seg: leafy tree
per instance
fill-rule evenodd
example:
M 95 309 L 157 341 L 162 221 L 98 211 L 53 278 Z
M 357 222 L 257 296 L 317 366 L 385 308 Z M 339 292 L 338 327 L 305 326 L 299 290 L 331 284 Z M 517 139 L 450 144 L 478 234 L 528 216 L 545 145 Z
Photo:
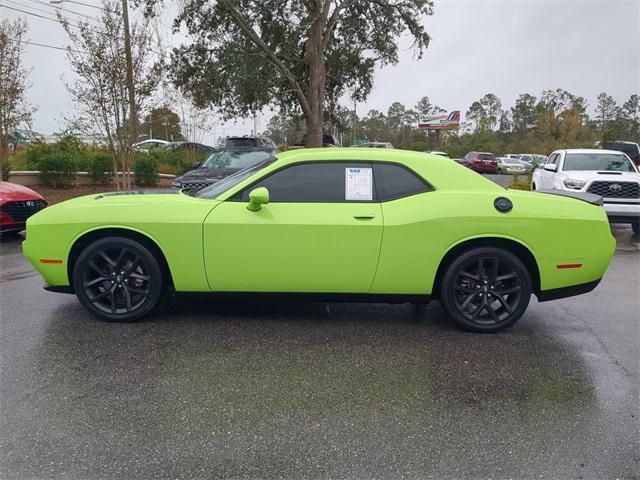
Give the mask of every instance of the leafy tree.
M 431 103 L 429 97 L 424 96 L 417 102 L 414 108 L 419 118 L 435 115 L 445 112 L 442 108 Z
M 304 134 L 304 119 L 299 116 L 292 116 L 281 113 L 272 117 L 267 124 L 266 129 L 262 134 L 272 139 L 277 144 L 296 143 Z
M 626 102 L 625 101 L 620 110 L 620 114 L 622 118 L 627 124 L 628 134 L 632 136 L 640 136 L 640 96 L 637 94 L 632 94 Z
M 131 188 L 131 165 L 133 153 L 130 134 L 130 106 L 128 102 L 123 23 L 120 3 L 106 0 L 103 4 L 99 25 L 79 20 L 76 26 L 71 24 L 59 14 L 59 18 L 72 44 L 67 50 L 67 57 L 72 71 L 78 79 L 66 87 L 80 113 L 80 120 L 91 130 L 98 129 L 101 135 L 105 138 L 114 162 L 114 171 L 123 171 L 122 188 Z M 140 111 L 145 101 L 149 98 L 159 79 L 158 72 L 153 67 L 149 53 L 152 38 L 148 20 L 133 25 L 131 33 L 131 45 L 134 70 L 134 84 L 136 111 Z M 116 174 L 116 187 L 122 187 Z
M 496 95 L 492 93 L 488 93 L 480 99 L 480 103 L 483 109 L 486 113 L 486 118 L 488 119 L 492 129 L 496 126 L 502 112 L 502 104 L 500 100 Z
M 149 132 L 149 137 L 169 141 L 178 141 L 183 139 L 179 115 L 172 110 L 167 106 L 163 106 L 152 109 L 146 116 L 140 127 L 140 132 L 145 133 Z
M 473 103 L 467 112 L 466 118 L 474 123 L 476 130 L 481 129 L 491 129 L 495 128 L 502 113 L 502 105 L 500 99 L 494 94 L 490 93 L 483 96 L 480 100 Z
M 604 132 L 607 128 L 609 123 L 615 120 L 617 114 L 618 108 L 617 104 L 614 98 L 602 91 L 597 98 L 596 108 L 597 120 L 600 130 Z
M 360 122 L 360 128 L 362 133 L 362 137 L 367 139 L 370 141 L 389 141 L 391 137 L 386 116 L 381 112 L 377 110 L 370 110 L 364 118 Z
M 401 127 L 405 124 L 407 116 L 407 111 L 405 106 L 399 102 L 395 102 L 388 108 L 387 115 L 387 122 L 391 129 L 399 131 Z
M 176 21 L 177 25 L 184 24 L 190 43 L 175 49 L 172 55 L 172 79 L 176 85 L 187 90 L 199 105 L 216 106 L 227 118 L 247 116 L 268 106 L 279 108 L 284 112 L 301 111 L 305 121 L 310 146 L 321 146 L 326 105 L 350 91 L 356 100 L 364 100 L 372 90 L 374 69 L 378 66 L 398 63 L 398 39 L 405 31 L 410 34 L 418 59 L 429 45 L 430 38 L 422 23 L 423 16 L 432 14 L 432 0 L 313 0 L 221 0 L 211 3 L 204 0 L 187 0 Z M 150 6 L 163 0 L 146 0 Z
M 513 120 L 511 114 L 509 110 L 504 110 L 501 114 L 499 124 L 499 131 L 504 134 L 511 132 L 513 128 Z
M 8 152 L 9 137 L 20 124 L 30 121 L 34 108 L 26 101 L 26 92 L 30 86 L 28 79 L 29 70 L 24 65 L 22 56 L 25 46 L 23 42 L 27 33 L 27 22 L 19 18 L 13 22 L 5 19 L 0 22 L 0 168 Z
M 568 91 L 561 89 L 554 90 L 544 90 L 541 95 L 539 106 L 543 112 L 550 112 L 554 115 L 557 116 L 564 111 L 570 109 L 574 104 L 576 97 Z
M 525 134 L 534 129 L 537 123 L 538 113 L 536 109 L 536 97 L 527 93 L 524 93 L 519 95 L 515 102 L 515 106 L 511 108 L 511 113 L 514 130 L 519 133 Z
M 466 113 L 466 120 L 473 122 L 476 126 L 477 129 L 480 124 L 482 119 L 486 118 L 487 114 L 482 105 L 479 101 L 474 101 Z

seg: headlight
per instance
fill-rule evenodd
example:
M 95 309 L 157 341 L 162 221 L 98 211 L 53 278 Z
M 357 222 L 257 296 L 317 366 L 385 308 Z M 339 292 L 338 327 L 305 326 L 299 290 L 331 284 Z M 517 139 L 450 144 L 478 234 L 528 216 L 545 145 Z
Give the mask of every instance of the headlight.
M 564 186 L 568 188 L 573 189 L 579 190 L 580 189 L 584 186 L 586 182 L 582 180 L 570 179 L 564 181 Z
M 182 183 L 180 181 L 174 180 L 172 183 L 172 187 L 175 188 L 182 188 Z

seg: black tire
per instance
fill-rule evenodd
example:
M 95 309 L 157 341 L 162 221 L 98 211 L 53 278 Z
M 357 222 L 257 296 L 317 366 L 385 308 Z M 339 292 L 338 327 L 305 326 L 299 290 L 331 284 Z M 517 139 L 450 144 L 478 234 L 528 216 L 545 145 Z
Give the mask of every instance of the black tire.
M 512 325 L 522 317 L 529 303 L 532 291 L 530 275 L 522 261 L 510 252 L 498 248 L 480 247 L 465 251 L 449 265 L 442 279 L 440 287 L 440 299 L 444 308 L 460 327 L 469 331 L 490 333 L 502 330 Z
M 501 175 L 503 174 L 502 169 L 498 169 L 497 173 Z
M 158 305 L 163 289 L 163 280 L 162 269 L 154 256 L 144 245 L 131 239 L 120 237 L 108 237 L 93 242 L 80 253 L 73 270 L 73 286 L 79 300 L 88 311 L 101 320 L 117 322 L 132 322 L 140 319 L 147 315 Z
M 638 219 L 638 220 L 632 223 L 631 225 L 633 232 L 635 236 L 640 236 L 640 219 Z
M 535 191 L 536 190 L 536 186 L 535 183 L 532 183 L 531 186 L 531 191 Z

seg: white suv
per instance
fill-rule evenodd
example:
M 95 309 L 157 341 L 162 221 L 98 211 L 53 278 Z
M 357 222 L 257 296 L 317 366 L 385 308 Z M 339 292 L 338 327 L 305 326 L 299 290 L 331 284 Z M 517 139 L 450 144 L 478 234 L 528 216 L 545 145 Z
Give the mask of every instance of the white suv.
M 627 155 L 619 151 L 609 150 L 582 149 L 555 150 L 549 157 L 546 163 L 533 172 L 531 190 L 559 190 L 592 193 L 603 197 L 604 207 L 611 223 L 624 223 L 631 224 L 635 235 L 640 234 L 640 174 Z

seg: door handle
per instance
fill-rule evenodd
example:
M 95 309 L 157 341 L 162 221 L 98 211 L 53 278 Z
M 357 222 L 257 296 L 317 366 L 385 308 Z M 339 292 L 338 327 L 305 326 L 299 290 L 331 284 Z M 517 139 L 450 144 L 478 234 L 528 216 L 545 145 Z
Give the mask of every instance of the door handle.
M 359 220 L 366 220 L 375 218 L 375 214 L 371 213 L 367 214 L 362 214 L 354 215 L 353 218 Z

